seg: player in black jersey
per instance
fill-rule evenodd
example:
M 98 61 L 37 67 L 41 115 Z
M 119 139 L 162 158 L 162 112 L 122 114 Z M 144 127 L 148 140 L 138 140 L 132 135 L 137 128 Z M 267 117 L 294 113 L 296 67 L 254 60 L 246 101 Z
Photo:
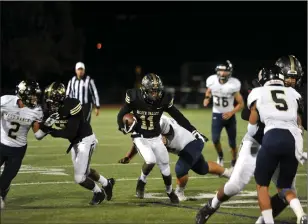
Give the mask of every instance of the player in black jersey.
M 159 166 L 166 188 L 167 194 L 172 203 L 179 203 L 178 197 L 177 197 L 172 188 L 172 180 L 169 163 L 169 154 L 162 140 L 160 124 L 160 119 L 163 112 L 167 112 L 183 127 L 194 134 L 196 138 L 204 139 L 200 133 L 190 123 L 183 115 L 173 104 L 173 97 L 164 91 L 163 83 L 158 75 L 151 73 L 144 76 L 142 80 L 141 88 L 129 89 L 126 93 L 125 103 L 118 114 L 117 119 L 119 130 L 126 134 L 128 133 L 127 127 L 124 126 L 123 120 L 123 116 L 132 111 L 137 120 L 133 129 L 133 134 L 132 136 L 134 144 L 145 161 L 142 170 L 141 175 L 137 182 L 136 192 L 138 197 L 142 199 L 147 176 L 151 171 L 155 164 Z
M 49 116 L 46 120 L 42 128 L 53 137 L 58 138 L 63 138 L 68 139 L 71 143 L 67 151 L 67 154 L 70 150 L 74 167 L 74 174 L 75 182 L 85 188 L 94 192 L 94 195 L 90 203 L 92 205 L 100 204 L 105 198 L 109 201 L 112 197 L 112 192 L 115 181 L 113 178 L 107 179 L 99 174 L 96 170 L 90 168 L 90 160 L 93 152 L 98 142 L 94 134 L 90 125 L 86 120 L 79 100 L 72 98 L 65 98 L 65 86 L 61 83 L 54 82 L 45 89 L 44 100 L 46 108 L 46 113 Z M 101 189 L 94 181 L 101 183 L 103 187 Z

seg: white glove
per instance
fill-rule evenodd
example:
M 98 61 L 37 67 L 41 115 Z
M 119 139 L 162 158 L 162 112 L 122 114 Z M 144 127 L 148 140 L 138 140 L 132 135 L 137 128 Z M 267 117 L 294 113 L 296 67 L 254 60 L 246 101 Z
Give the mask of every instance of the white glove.
M 57 113 L 55 113 L 51 115 L 50 116 L 44 123 L 45 126 L 50 127 L 56 122 L 56 120 L 60 119 L 59 118 L 59 114 Z
M 198 139 L 202 140 L 204 143 L 208 141 L 208 138 L 204 136 L 204 135 L 200 133 L 196 130 L 195 129 L 192 133 L 195 138 Z
M 133 124 L 129 127 L 125 126 L 127 125 L 125 123 L 124 126 L 123 133 L 124 131 L 126 135 L 127 134 L 133 131 L 134 128 L 137 123 L 137 121 L 135 117 L 133 118 L 134 120 Z

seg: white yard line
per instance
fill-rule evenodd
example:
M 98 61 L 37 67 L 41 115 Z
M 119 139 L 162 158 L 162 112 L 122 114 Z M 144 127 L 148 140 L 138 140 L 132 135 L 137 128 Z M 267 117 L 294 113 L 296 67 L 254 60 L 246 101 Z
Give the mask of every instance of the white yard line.
M 75 184 L 75 182 L 71 181 L 53 181 L 51 182 L 37 182 L 19 183 L 15 183 L 11 185 L 16 186 L 20 186 L 37 185 L 50 185 L 67 184 Z M 208 175 L 210 176 L 192 176 L 188 178 L 190 179 L 210 179 L 219 178 L 216 176 Z M 121 178 L 115 180 L 117 181 L 137 181 L 138 177 L 134 178 Z M 160 177 L 154 177 L 152 178 L 147 178 L 147 180 L 160 180 L 161 182 L 162 178 Z M 295 176 L 307 176 L 307 174 L 298 174 Z M 177 178 L 172 178 L 175 179 Z

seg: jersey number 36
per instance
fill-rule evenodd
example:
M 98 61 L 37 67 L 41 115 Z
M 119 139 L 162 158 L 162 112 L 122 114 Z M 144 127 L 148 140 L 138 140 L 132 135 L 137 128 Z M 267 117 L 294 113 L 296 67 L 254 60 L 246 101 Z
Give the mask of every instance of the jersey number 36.
M 216 107 L 217 106 L 227 107 L 229 103 L 228 104 L 228 100 L 227 97 L 225 97 L 213 96 L 213 101 Z

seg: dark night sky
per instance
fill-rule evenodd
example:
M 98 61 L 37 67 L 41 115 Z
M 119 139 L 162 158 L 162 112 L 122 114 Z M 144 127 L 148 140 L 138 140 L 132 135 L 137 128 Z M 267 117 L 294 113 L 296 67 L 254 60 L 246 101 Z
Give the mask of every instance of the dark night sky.
M 83 58 L 90 73 L 102 82 L 102 86 L 107 86 L 120 76 L 123 83 L 128 82 L 134 77 L 133 72 L 135 65 L 139 64 L 143 66 L 147 72 L 156 72 L 163 75 L 166 82 L 171 82 L 180 72 L 180 66 L 186 61 L 223 61 L 230 58 L 237 68 L 247 74 L 254 73 L 257 68 L 245 68 L 245 60 L 255 61 L 260 60 L 274 61 L 282 55 L 293 54 L 299 58 L 302 64 L 306 64 L 307 58 L 307 2 L 207 2 L 86 2 L 71 2 L 74 26 L 82 28 L 85 38 L 85 52 Z M 95 49 L 98 42 L 103 43 L 103 48 L 99 50 Z M 121 15 L 127 15 L 128 19 L 124 20 L 115 19 Z M 49 2 L 45 4 L 53 4 Z

